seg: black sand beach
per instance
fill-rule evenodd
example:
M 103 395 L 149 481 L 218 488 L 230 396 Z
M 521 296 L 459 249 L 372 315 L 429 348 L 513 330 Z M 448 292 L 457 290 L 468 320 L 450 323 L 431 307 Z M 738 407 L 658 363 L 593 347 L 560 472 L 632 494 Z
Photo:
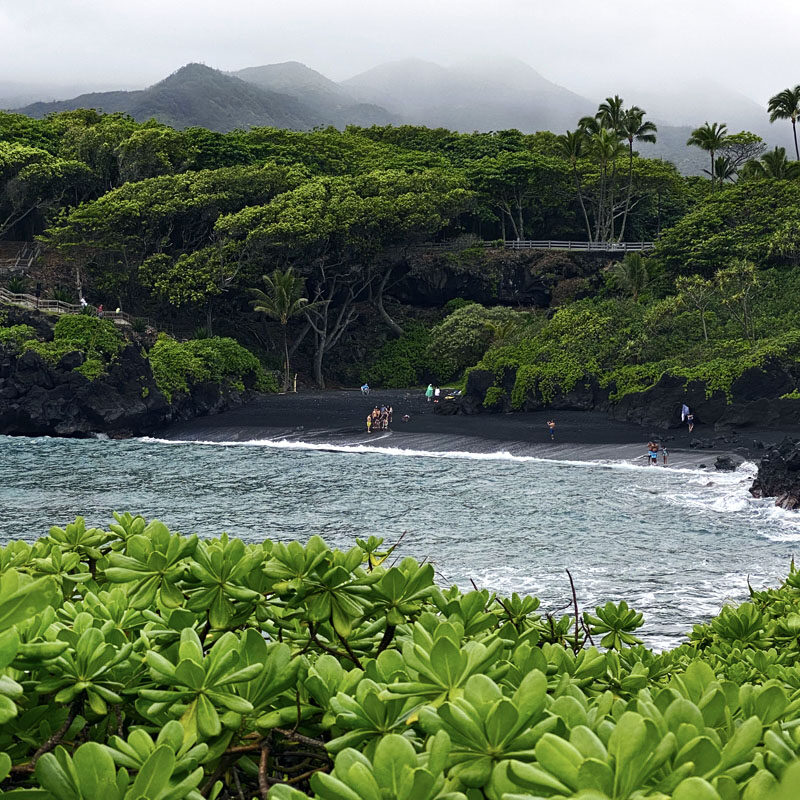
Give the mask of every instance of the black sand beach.
M 761 449 L 799 431 L 767 430 L 716 431 L 711 427 L 698 424 L 691 435 L 685 426 L 664 431 L 651 430 L 638 425 L 611 420 L 602 412 L 567 410 L 524 413 L 486 413 L 475 415 L 454 415 L 434 414 L 434 403 L 428 403 L 421 390 L 373 390 L 367 398 L 357 390 L 328 390 L 266 396 L 234 410 L 170 426 L 159 434 L 163 438 L 241 442 L 263 439 L 283 439 L 336 446 L 392 447 L 416 450 L 490 452 L 503 450 L 513 454 L 562 459 L 642 459 L 649 439 L 657 436 L 670 452 L 670 466 L 697 466 L 703 463 L 711 468 L 717 455 L 727 452 L 740 460 L 758 458 Z M 391 430 L 366 433 L 365 418 L 375 405 L 392 405 L 395 417 Z M 550 441 L 546 423 L 552 417 L 556 422 L 555 441 Z M 690 447 L 692 440 L 702 440 L 704 448 Z M 410 422 L 401 422 L 404 413 L 410 415 Z

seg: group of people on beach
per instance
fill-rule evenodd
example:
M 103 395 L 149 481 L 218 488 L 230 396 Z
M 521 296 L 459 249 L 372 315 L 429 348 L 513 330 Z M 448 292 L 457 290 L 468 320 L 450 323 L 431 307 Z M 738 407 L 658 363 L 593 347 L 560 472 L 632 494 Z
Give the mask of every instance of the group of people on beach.
M 439 387 L 434 388 L 432 384 L 429 384 L 425 392 L 425 395 L 429 404 L 432 400 L 434 403 L 438 403 L 439 401 L 441 391 Z
M 391 406 L 382 405 L 381 407 L 375 406 L 372 412 L 367 416 L 366 423 L 367 432 L 371 433 L 376 430 L 387 430 L 392 421 L 393 410 Z
M 655 440 L 648 441 L 648 451 L 647 456 L 650 466 L 657 466 L 658 464 L 659 450 L 661 453 L 664 467 L 668 465 L 668 451 L 665 445 L 662 444 Z

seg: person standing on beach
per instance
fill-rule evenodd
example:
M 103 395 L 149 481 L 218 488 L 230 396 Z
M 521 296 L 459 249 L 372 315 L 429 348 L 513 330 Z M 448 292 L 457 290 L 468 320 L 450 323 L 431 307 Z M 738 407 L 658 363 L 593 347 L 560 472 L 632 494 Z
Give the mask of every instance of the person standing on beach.
M 434 391 L 434 403 L 438 403 L 439 402 L 440 394 L 440 388 L 437 386 Z
M 693 431 L 694 423 L 694 416 L 692 413 L 688 413 L 686 419 L 686 420 L 688 424 L 688 430 L 690 434 Z
M 648 449 L 649 463 L 651 466 L 656 465 L 657 467 L 658 460 L 658 456 L 659 444 L 653 440 L 648 443 Z
M 430 403 L 432 399 L 434 393 L 434 389 L 432 384 L 429 384 L 425 392 L 425 395 L 427 399 L 427 402 Z
M 372 429 L 372 413 L 369 413 L 366 419 L 366 425 L 367 433 L 371 435 Z
M 663 466 L 666 467 L 668 463 L 668 452 L 666 446 L 662 446 L 662 456 Z
M 554 441 L 554 436 L 555 426 L 556 424 L 554 420 L 549 420 L 547 423 L 547 428 L 548 426 L 551 441 Z

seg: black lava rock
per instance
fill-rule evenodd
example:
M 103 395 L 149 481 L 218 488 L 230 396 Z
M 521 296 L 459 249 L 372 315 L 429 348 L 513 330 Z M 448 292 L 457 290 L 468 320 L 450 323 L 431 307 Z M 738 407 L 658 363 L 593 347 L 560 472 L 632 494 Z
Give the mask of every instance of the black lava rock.
M 749 492 L 755 497 L 776 497 L 775 504 L 787 509 L 800 509 L 800 446 L 795 439 L 787 437 L 776 447 L 769 449 L 759 465 L 757 475 Z
M 158 389 L 148 361 L 137 346 L 130 344 L 123 350 L 106 375 L 90 381 L 74 369 L 84 361 L 81 353 L 66 353 L 56 366 L 49 364 L 31 349 L 21 354 L 0 347 L 0 434 L 36 436 L 88 437 L 95 433 L 104 433 L 114 438 L 150 433 L 169 423 L 219 412 L 240 404 L 252 395 L 252 386 L 245 382 L 245 392 L 240 392 L 215 383 L 208 383 L 192 386 L 189 392 L 174 396 L 171 404 Z
M 714 468 L 719 471 L 735 471 L 737 467 L 737 463 L 729 456 L 718 456 L 714 464 Z

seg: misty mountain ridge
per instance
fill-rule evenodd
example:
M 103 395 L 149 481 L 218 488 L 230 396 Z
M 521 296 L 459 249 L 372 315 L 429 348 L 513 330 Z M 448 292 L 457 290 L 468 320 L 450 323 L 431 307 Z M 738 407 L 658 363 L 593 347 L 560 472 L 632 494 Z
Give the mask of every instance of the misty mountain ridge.
M 530 66 L 516 59 L 474 60 L 447 68 L 437 64 L 417 59 L 410 59 L 380 65 L 344 81 L 340 84 L 367 103 L 371 102 L 399 111 L 407 122 L 464 131 L 516 128 L 528 132 L 546 129 L 558 131 L 573 127 L 579 117 L 591 112 L 594 106 L 590 101 L 548 80 Z
M 281 63 L 246 68 L 228 74 L 266 90 L 286 94 L 299 100 L 325 118 L 325 124 L 332 124 L 341 127 L 351 124 L 370 126 L 374 124 L 383 125 L 401 121 L 398 117 L 379 105 L 361 101 L 342 86 L 300 62 L 290 61 Z
M 551 81 L 524 62 L 513 58 L 474 59 L 447 67 L 417 58 L 383 63 L 339 83 L 297 61 L 248 67 L 229 74 L 198 63 L 188 64 L 156 84 L 142 90 L 86 93 L 68 100 L 32 103 L 18 110 L 35 118 L 54 112 L 84 107 L 126 112 L 138 120 L 155 119 L 178 128 L 200 126 L 222 131 L 260 126 L 305 130 L 320 126 L 415 124 L 467 132 L 515 128 L 527 133 L 545 129 L 558 133 L 575 128 L 579 118 L 595 112 L 599 99 L 591 100 Z M 641 155 L 672 160 L 684 173 L 698 173 L 707 166 L 704 152 L 685 146 L 692 129 L 706 121 L 725 121 L 730 131 L 752 130 L 773 145 L 790 146 L 791 134 L 787 126 L 769 124 L 765 109 L 753 100 L 725 87 L 702 84 L 703 98 L 694 86 L 619 89 L 628 104 L 640 105 L 659 126 L 658 143 L 638 145 Z
M 335 124 L 335 120 L 322 108 L 308 104 L 295 96 L 274 91 L 198 63 L 189 63 L 161 81 L 143 90 L 89 93 L 68 100 L 32 104 L 17 110 L 34 118 L 55 112 L 89 107 L 108 112 L 121 111 L 140 121 L 152 118 L 177 128 L 200 126 L 224 132 L 238 128 L 265 126 L 303 130 L 322 125 Z M 372 124 L 391 120 L 388 113 L 369 108 L 355 124 Z

